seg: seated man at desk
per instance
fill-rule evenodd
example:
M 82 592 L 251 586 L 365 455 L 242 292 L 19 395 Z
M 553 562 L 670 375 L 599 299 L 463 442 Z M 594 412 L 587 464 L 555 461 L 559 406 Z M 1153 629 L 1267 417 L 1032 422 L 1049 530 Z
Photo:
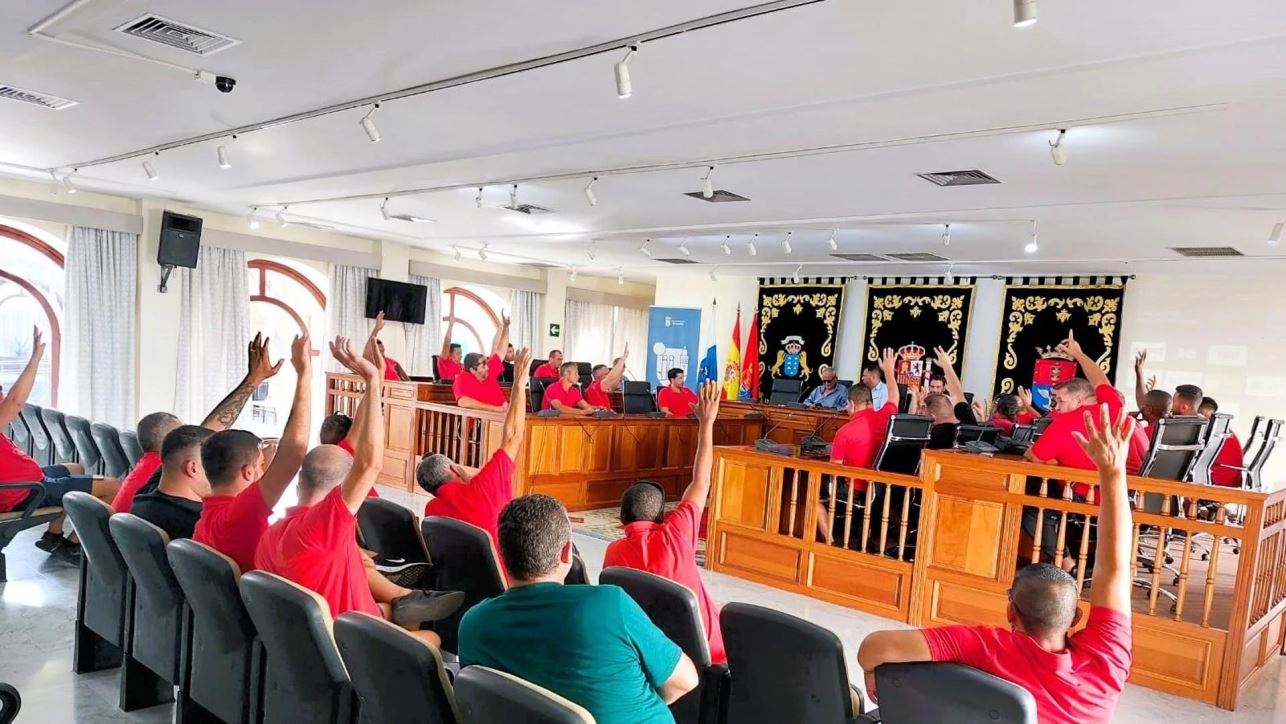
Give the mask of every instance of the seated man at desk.
M 554 349 L 549 354 L 549 359 L 537 367 L 532 374 L 532 378 L 537 379 L 560 378 L 560 371 L 563 365 L 563 355 L 560 350 Z
M 838 384 L 836 372 L 830 365 L 822 365 L 818 371 L 823 382 L 812 390 L 804 402 L 805 406 L 837 410 L 845 408 L 848 403 L 848 388 Z
M 626 362 L 630 350 L 626 342 L 622 355 L 613 360 L 611 367 L 600 364 L 593 367 L 592 372 L 593 379 L 585 390 L 585 398 L 591 406 L 607 409 L 611 409 L 611 401 L 609 395 L 619 387 L 624 375 Z
M 889 388 L 884 379 L 896 379 L 892 377 L 885 377 L 880 365 L 874 362 L 869 362 L 863 366 L 860 377 L 860 383 L 868 388 L 871 392 L 871 405 L 877 409 L 882 408 L 889 397 Z
M 1021 686 L 1033 695 L 1040 723 L 1110 722 L 1132 662 L 1131 600 L 1132 525 L 1125 466 L 1134 422 L 1119 411 L 1112 418 L 1105 403 L 1094 412 L 1079 414 L 1084 434 L 1076 433 L 1076 445 L 1097 470 L 1102 493 L 1098 520 L 1097 563 L 1091 585 L 1088 623 L 1082 631 L 1067 635 L 1080 618 L 1078 581 L 1072 576 L 1048 564 L 1033 564 L 1018 571 L 1009 590 L 1006 614 L 1008 629 L 979 626 L 951 626 L 917 630 L 877 631 L 864 638 L 857 659 L 865 674 L 867 695 L 878 702 L 874 672 L 883 663 L 916 662 L 952 662 L 971 666 Z
M 686 374 L 682 368 L 670 368 L 666 374 L 670 384 L 657 392 L 658 410 L 670 417 L 686 417 L 690 415 L 698 401 L 696 394 L 684 385 Z
M 464 357 L 463 372 L 456 377 L 452 384 L 454 397 L 460 407 L 479 410 L 503 411 L 507 403 L 504 392 L 499 386 L 499 378 L 503 371 L 503 362 L 500 355 L 508 346 L 510 319 L 502 314 L 502 323 L 494 338 L 490 357 L 485 357 L 479 353 L 470 353 Z
M 577 362 L 566 362 L 561 365 L 559 379 L 545 388 L 542 403 L 542 410 L 554 410 L 564 415 L 577 416 L 588 416 L 603 408 L 593 407 L 583 398 L 579 385 L 580 376 Z

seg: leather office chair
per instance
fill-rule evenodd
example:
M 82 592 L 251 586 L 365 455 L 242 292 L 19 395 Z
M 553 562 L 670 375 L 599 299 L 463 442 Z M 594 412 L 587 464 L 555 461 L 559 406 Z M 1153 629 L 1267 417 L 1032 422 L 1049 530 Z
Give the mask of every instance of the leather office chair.
M 962 424 L 958 427 L 955 442 L 956 446 L 963 446 L 971 442 L 976 442 L 994 446 L 998 440 L 1000 429 L 992 425 L 976 425 Z
M 127 463 L 127 468 L 132 469 L 138 462 L 144 454 L 136 432 L 131 430 L 120 430 L 118 437 L 118 442 L 121 449 L 124 452 Z
M 41 408 L 31 403 L 24 403 L 19 415 L 28 430 L 30 437 L 30 449 L 29 453 L 41 466 L 53 464 L 53 454 L 51 441 L 40 419 L 40 412 Z
M 66 426 L 75 447 L 78 461 L 88 474 L 102 474 L 103 457 L 91 431 L 91 423 L 85 418 L 68 414 L 65 418 Z
M 1264 430 L 1262 440 L 1251 457 L 1249 462 L 1241 466 L 1223 466 L 1240 472 L 1243 488 L 1257 491 L 1262 490 L 1262 471 L 1279 440 L 1283 421 L 1279 419 L 1270 419 L 1264 425 Z
M 1251 450 L 1259 444 L 1262 438 L 1263 429 L 1267 419 L 1265 416 L 1259 415 L 1253 418 L 1251 428 L 1248 437 L 1242 441 L 1243 451 L 1243 456 L 1250 456 Z
M 532 378 L 530 382 L 529 395 L 530 409 L 533 413 L 537 413 L 541 411 L 545 389 L 550 385 L 558 382 L 558 378 Z
M 621 383 L 623 410 L 625 414 L 648 414 L 657 413 L 658 409 L 655 396 L 651 387 L 647 381 L 626 380 Z
M 956 724 L 1034 724 L 1038 721 L 1035 702 L 1031 694 L 1023 688 L 977 669 L 957 664 L 941 663 L 917 663 L 913 664 L 883 664 L 875 672 L 880 699 L 880 708 L 859 719 L 862 723 L 909 724 L 923 722 L 949 722 Z
M 279 576 L 262 571 L 251 571 L 240 578 L 241 596 L 264 646 L 267 660 L 263 702 L 263 721 L 268 722 L 310 722 L 316 724 L 355 724 L 359 723 L 358 702 L 332 634 L 332 620 L 327 602 L 316 593 Z
M 122 673 L 122 710 L 129 711 L 173 701 L 173 687 L 181 685 L 185 679 L 181 653 L 185 648 L 183 637 L 186 631 L 187 609 L 182 591 L 173 573 L 165 551 L 169 535 L 150 523 L 129 513 L 117 513 L 109 518 L 109 530 L 125 563 L 132 582 L 131 610 L 127 618 L 125 654 Z
M 465 593 L 464 603 L 453 615 L 434 623 L 434 630 L 441 636 L 443 650 L 458 654 L 458 627 L 466 611 L 486 599 L 500 595 L 506 590 L 507 585 L 490 537 L 485 530 L 461 521 L 437 516 L 429 516 L 422 521 L 421 526 L 431 560 L 435 561 L 435 590 L 459 590 Z
M 405 507 L 381 498 L 368 498 L 359 509 L 357 516 L 360 546 L 376 553 L 374 560 L 377 567 L 388 577 L 399 585 L 410 588 L 432 588 L 431 560 L 415 514 Z
M 469 666 L 461 671 L 455 682 L 455 695 L 463 721 L 471 724 L 594 724 L 594 718 L 586 709 L 558 695 L 515 676 L 482 666 Z
M 801 400 L 803 381 L 798 379 L 790 379 L 776 378 L 772 382 L 769 398 L 769 403 L 779 405 L 798 404 Z
M 21 413 L 12 421 L 9 429 L 8 436 L 15 447 L 29 455 L 31 454 L 33 441 L 31 431 Z
M 73 670 L 79 674 L 115 667 L 121 665 L 124 646 L 129 595 L 129 577 L 124 561 L 109 530 L 109 520 L 113 512 L 106 503 L 86 493 L 72 492 L 63 497 L 63 507 L 81 543 L 82 551 L 74 635 Z
M 54 463 L 59 464 L 77 461 L 76 450 L 70 434 L 66 426 L 64 413 L 52 408 L 42 408 L 40 412 L 41 420 L 50 439 L 53 452 Z
M 890 417 L 884 441 L 876 457 L 874 468 L 881 471 L 914 475 L 918 473 L 923 451 L 930 441 L 930 430 L 934 420 L 928 416 L 899 414 Z
M 21 698 L 19 692 L 12 685 L 5 683 L 0 683 L 0 724 L 9 724 L 14 720 L 21 709 Z
M 347 612 L 334 621 L 334 636 L 343 660 L 351 674 L 353 687 L 361 703 L 360 709 L 364 722 L 414 722 L 418 724 L 455 724 L 459 721 L 453 688 L 440 652 L 430 644 L 387 621 L 360 612 Z
M 265 661 L 255 628 L 243 603 L 238 586 L 241 573 L 236 563 L 212 548 L 188 539 L 169 542 L 166 548 L 167 557 L 191 611 L 188 657 L 188 682 L 181 688 L 177 721 L 194 720 L 203 723 L 212 717 L 225 724 L 251 724 L 260 720 L 260 702 Z
M 104 475 L 115 478 L 121 478 L 128 472 L 129 464 L 126 454 L 121 445 L 118 429 L 105 423 L 95 422 L 90 425 L 90 433 L 101 455 L 101 470 Z
M 1148 451 L 1144 458 L 1139 475 L 1163 480 L 1180 481 L 1188 480 L 1194 463 L 1205 446 L 1208 420 L 1199 416 L 1179 416 L 1159 419 L 1155 422 Z M 1145 499 L 1145 508 L 1152 512 L 1160 512 L 1159 503 L 1154 510 L 1149 508 Z M 1161 495 L 1145 496 L 1153 497 L 1159 502 Z
M 1033 430 L 1033 441 L 1037 440 L 1048 428 L 1052 423 L 1054 419 L 1051 415 L 1046 415 L 1032 421 L 1031 425 Z
M 837 636 L 828 629 L 778 611 L 750 604 L 734 602 L 726 605 L 721 612 L 721 625 L 732 678 L 726 718 L 726 724 L 759 724 L 763 722 L 807 722 L 811 724 L 853 724 L 864 711 L 864 701 L 860 692 L 849 684 L 843 647 Z
M 713 664 L 695 592 L 680 584 L 644 571 L 622 567 L 608 567 L 600 575 L 600 584 L 618 585 L 642 608 L 652 622 L 692 660 L 699 674 L 700 686 L 669 706 L 677 724 L 718 724 L 721 714 L 727 707 L 730 679 L 727 665 Z
M 33 494 L 17 509 L 0 514 L 0 584 L 7 582 L 7 566 L 4 550 L 17 534 L 24 530 L 43 524 L 63 514 L 63 509 L 56 506 L 43 506 L 44 490 L 40 481 L 25 481 L 23 482 L 0 483 L 0 491 L 11 491 L 21 489 Z
M 1205 431 L 1203 447 L 1194 460 L 1187 479 L 1195 484 L 1208 485 L 1212 484 L 1212 470 L 1214 462 L 1226 442 L 1232 438 L 1230 429 L 1232 418 L 1231 414 L 1215 413 L 1210 419 Z

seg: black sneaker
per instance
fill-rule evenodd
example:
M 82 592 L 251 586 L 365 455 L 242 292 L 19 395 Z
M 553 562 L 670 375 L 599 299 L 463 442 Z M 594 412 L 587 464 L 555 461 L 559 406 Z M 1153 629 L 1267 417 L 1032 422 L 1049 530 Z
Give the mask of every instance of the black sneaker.
M 52 553 L 64 544 L 68 540 L 61 535 L 47 531 L 33 544 L 39 549 L 47 553 Z
M 64 539 L 64 543 L 54 550 L 51 556 L 59 558 L 72 565 L 79 566 L 81 562 L 82 554 L 81 544 Z
M 393 600 L 391 604 L 392 610 L 392 622 L 402 626 L 414 625 L 444 619 L 460 608 L 464 601 L 464 593 L 460 591 L 434 591 L 414 590 L 409 594 Z
M 405 563 L 398 565 L 376 565 L 377 570 L 391 581 L 400 587 L 419 590 L 430 588 L 433 584 L 433 570 L 431 565 L 426 563 Z

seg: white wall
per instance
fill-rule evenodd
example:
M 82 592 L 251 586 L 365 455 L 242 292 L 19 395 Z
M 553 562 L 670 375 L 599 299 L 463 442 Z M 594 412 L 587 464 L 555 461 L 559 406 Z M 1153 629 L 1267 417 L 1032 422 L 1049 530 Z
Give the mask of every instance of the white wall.
M 707 272 L 674 271 L 659 274 L 655 291 L 655 306 L 697 308 L 703 310 L 698 356 L 703 355 L 713 340 L 716 345 L 720 369 L 726 363 L 733 328 L 739 304 L 741 312 L 741 343 L 744 351 L 745 340 L 758 300 L 758 283 L 755 277 L 723 276 L 712 282 Z

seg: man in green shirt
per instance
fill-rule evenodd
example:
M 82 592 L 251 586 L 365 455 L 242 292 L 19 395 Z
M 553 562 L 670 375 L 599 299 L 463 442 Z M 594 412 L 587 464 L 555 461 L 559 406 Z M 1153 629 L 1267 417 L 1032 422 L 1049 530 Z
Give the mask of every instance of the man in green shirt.
M 698 676 L 692 661 L 652 623 L 639 606 L 619 586 L 562 585 L 573 561 L 570 523 L 565 508 L 555 499 L 542 495 L 530 495 L 508 502 L 499 518 L 499 548 L 511 585 L 503 595 L 474 606 L 462 619 L 459 632 L 459 655 L 462 666 L 482 665 L 510 673 L 556 693 L 591 711 L 597 724 L 650 724 L 675 721 L 666 706 L 698 686 Z

